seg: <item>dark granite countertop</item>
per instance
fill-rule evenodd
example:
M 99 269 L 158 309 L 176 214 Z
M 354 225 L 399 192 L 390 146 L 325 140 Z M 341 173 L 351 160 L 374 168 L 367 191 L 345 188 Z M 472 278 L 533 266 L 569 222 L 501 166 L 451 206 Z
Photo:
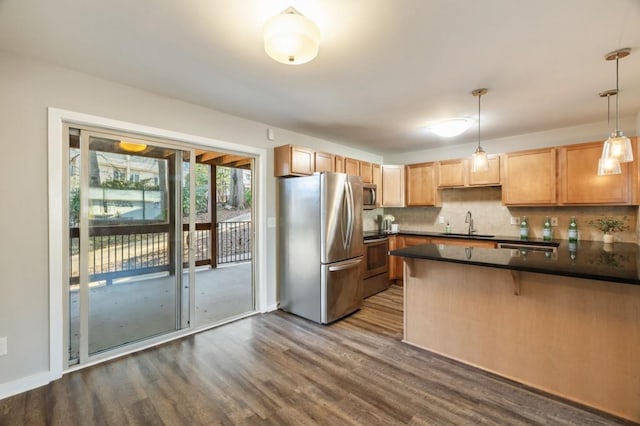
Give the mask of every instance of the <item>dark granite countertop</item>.
M 640 246 L 630 243 L 615 243 L 606 245 L 596 241 L 582 241 L 570 244 L 565 240 L 556 240 L 552 242 L 558 245 L 556 253 L 547 253 L 524 248 L 520 249 L 469 247 L 439 244 L 424 244 L 390 251 L 390 255 L 419 259 L 424 259 L 531 272 L 640 285 L 639 267 L 640 263 Z M 549 243 L 538 240 L 521 241 L 513 237 L 494 237 L 486 239 L 502 242 L 532 244 Z M 430 233 L 408 233 L 412 235 L 435 236 L 441 237 L 445 235 Z M 404 236 L 408 234 L 401 231 Z

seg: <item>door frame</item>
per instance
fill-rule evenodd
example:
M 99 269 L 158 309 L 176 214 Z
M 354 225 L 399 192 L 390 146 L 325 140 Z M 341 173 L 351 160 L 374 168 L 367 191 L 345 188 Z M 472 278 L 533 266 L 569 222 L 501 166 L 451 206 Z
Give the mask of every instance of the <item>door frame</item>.
M 64 277 L 65 253 L 62 249 L 65 244 L 65 232 L 68 232 L 68 219 L 63 213 L 67 211 L 65 192 L 66 175 L 69 171 L 63 166 L 66 160 L 63 156 L 68 142 L 64 137 L 64 124 L 71 124 L 101 128 L 107 130 L 133 133 L 154 138 L 168 139 L 191 146 L 195 144 L 214 150 L 226 150 L 240 153 L 255 157 L 254 163 L 255 189 L 256 200 L 254 233 L 255 239 L 254 290 L 256 294 L 256 313 L 268 311 L 267 277 L 266 272 L 267 255 L 266 242 L 267 220 L 266 215 L 267 149 L 259 148 L 122 121 L 50 107 L 48 111 L 48 195 L 49 219 L 49 380 L 58 379 L 65 373 L 118 357 L 169 341 L 202 331 L 213 326 L 181 330 L 131 345 L 131 349 L 116 355 L 107 355 L 92 362 L 79 366 L 67 366 L 64 344 L 64 299 L 66 295 Z

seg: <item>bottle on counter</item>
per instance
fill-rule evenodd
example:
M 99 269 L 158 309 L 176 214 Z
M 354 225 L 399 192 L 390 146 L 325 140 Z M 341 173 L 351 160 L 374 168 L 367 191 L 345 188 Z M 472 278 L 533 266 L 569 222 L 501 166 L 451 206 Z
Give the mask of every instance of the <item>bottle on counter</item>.
M 523 240 L 527 240 L 528 238 L 529 228 L 526 216 L 523 216 L 520 223 L 520 239 Z
M 568 229 L 568 238 L 569 242 L 577 242 L 578 240 L 578 228 L 575 216 L 572 216 L 570 222 Z
M 549 216 L 546 216 L 543 226 L 543 240 L 546 241 L 551 241 L 552 239 L 552 228 L 551 221 Z
M 445 233 L 450 234 L 451 232 L 451 227 L 449 222 L 447 222 L 445 229 Z

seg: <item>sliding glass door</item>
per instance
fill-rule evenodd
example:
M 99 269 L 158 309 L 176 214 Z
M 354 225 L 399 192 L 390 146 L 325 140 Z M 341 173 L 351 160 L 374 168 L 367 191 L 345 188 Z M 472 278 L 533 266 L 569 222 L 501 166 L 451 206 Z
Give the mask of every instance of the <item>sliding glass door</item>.
M 68 211 L 69 215 L 68 266 L 69 289 L 66 309 L 68 321 L 66 331 L 69 353 L 69 365 L 82 364 L 127 350 L 137 343 L 188 328 L 205 328 L 254 312 L 253 257 L 252 158 L 203 150 L 176 143 L 143 139 L 91 129 L 67 128 L 69 140 Z

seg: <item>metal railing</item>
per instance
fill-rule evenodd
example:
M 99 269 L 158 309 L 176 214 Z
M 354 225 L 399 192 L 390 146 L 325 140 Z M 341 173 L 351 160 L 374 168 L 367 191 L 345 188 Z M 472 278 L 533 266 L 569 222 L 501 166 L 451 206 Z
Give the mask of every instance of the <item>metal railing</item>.
M 88 265 L 90 281 L 105 281 L 108 285 L 116 278 L 147 273 L 166 271 L 171 270 L 171 260 L 169 256 L 170 232 L 169 224 L 154 224 L 152 225 L 132 225 L 93 227 L 89 236 Z M 215 265 L 252 260 L 252 222 L 219 222 L 213 229 L 210 223 L 197 223 L 193 241 L 189 241 L 187 225 L 183 231 L 183 265 L 187 266 L 189 244 L 195 244 L 196 251 L 195 255 L 196 265 Z M 70 272 L 71 284 L 77 284 L 79 280 L 79 228 L 70 228 Z M 212 230 L 216 235 L 216 246 L 211 248 Z M 215 262 L 211 251 L 215 251 Z

